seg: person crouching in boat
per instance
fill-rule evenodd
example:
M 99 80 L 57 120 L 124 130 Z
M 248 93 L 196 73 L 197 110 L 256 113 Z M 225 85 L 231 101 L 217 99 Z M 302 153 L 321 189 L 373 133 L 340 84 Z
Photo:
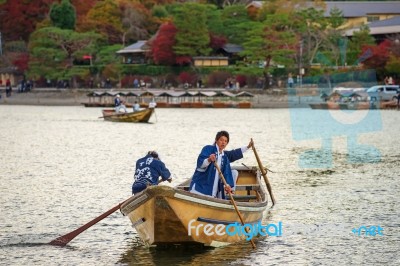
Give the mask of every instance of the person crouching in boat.
M 190 188 L 190 192 L 202 195 L 210 196 L 225 199 L 224 186 L 222 180 L 220 180 L 218 171 L 214 165 L 214 161 L 216 161 L 224 176 L 228 185 L 225 189 L 226 192 L 230 191 L 233 192 L 238 174 L 236 170 L 232 171 L 230 163 L 242 158 L 243 158 L 243 153 L 247 151 L 252 145 L 252 139 L 247 146 L 229 151 L 224 150 L 229 142 L 229 133 L 226 131 L 219 131 L 216 135 L 214 145 L 207 145 L 203 147 L 198 157 L 196 168 L 191 181 Z
M 127 112 L 126 107 L 120 98 L 120 95 L 117 95 L 114 100 L 115 110 L 116 113 L 119 113 L 121 108 L 124 109 L 125 114 Z
M 132 195 L 140 192 L 147 188 L 147 186 L 152 185 L 158 185 L 159 181 L 158 181 L 160 176 L 163 179 L 160 181 L 165 181 L 172 182 L 171 172 L 167 169 L 165 165 L 161 160 L 157 152 L 155 151 L 149 151 L 146 156 L 137 160 L 135 172 L 134 177 L 134 182 L 132 186 Z
M 133 106 L 133 111 L 135 112 L 140 111 L 140 106 L 138 102 L 136 100 Z

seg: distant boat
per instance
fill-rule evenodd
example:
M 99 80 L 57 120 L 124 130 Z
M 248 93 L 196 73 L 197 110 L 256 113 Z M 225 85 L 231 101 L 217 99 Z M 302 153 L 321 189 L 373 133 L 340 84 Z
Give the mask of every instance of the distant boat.
M 189 192 L 189 180 L 188 180 L 175 188 L 161 185 L 157 186 L 150 186 L 145 190 L 133 196 L 121 205 L 121 212 L 128 217 L 142 240 L 147 246 L 190 245 L 195 245 L 217 247 L 247 240 L 244 234 L 229 235 L 225 232 L 233 227 L 225 228 L 236 223 L 241 227 L 241 222 L 230 199 L 220 199 L 196 194 Z M 245 224 L 261 224 L 262 219 L 268 203 L 265 189 L 260 183 L 260 171 L 255 167 L 235 166 L 239 173 L 234 198 L 239 211 L 243 217 Z
M 351 102 L 343 103 L 331 102 L 327 101 L 329 102 L 319 103 L 310 103 L 309 106 L 313 109 L 319 109 L 340 110 L 358 110 L 379 109 L 395 109 L 397 106 L 397 102 L 393 101 L 383 102 L 359 102 Z
M 103 109 L 102 112 L 103 116 L 99 118 L 104 118 L 105 121 L 120 122 L 140 122 L 144 123 L 148 122 L 150 118 L 154 111 L 154 108 L 148 108 L 137 111 L 125 113 L 116 113 L 114 109 Z
M 329 102 L 326 102 L 322 103 L 312 103 L 308 105 L 313 109 L 322 109 L 339 110 L 344 110 L 351 109 L 348 104 L 344 103 Z

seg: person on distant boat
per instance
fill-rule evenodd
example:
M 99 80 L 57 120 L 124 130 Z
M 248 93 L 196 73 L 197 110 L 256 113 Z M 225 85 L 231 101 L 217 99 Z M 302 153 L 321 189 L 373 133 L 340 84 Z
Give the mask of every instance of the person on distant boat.
M 149 104 L 148 107 L 150 108 L 154 108 L 158 105 L 157 104 L 154 100 L 153 98 L 152 100 Z
M 152 185 L 158 185 L 159 181 L 158 181 L 160 176 L 162 181 L 166 181 L 171 182 L 172 180 L 171 174 L 165 165 L 161 160 L 157 152 L 155 151 L 149 151 L 146 156 L 140 159 L 136 163 L 136 167 L 134 177 L 135 180 L 132 186 L 132 195 L 140 192 L 147 188 L 147 186 Z
M 121 99 L 120 100 L 120 95 L 117 95 L 114 100 L 115 110 L 116 113 L 119 113 L 121 108 L 124 109 L 125 113 L 127 112 L 126 107 L 123 103 Z
M 140 110 L 140 106 L 136 100 L 133 106 L 133 111 L 135 112 Z
M 224 183 L 219 179 L 219 174 L 214 165 L 215 160 L 216 161 L 221 170 L 228 185 L 225 189 L 226 192 L 234 192 L 234 189 L 238 175 L 237 171 L 231 169 L 230 163 L 242 158 L 243 158 L 243 153 L 247 151 L 252 145 L 252 139 L 247 146 L 229 151 L 224 150 L 229 142 L 229 133 L 223 130 L 216 134 L 214 145 L 207 145 L 203 147 L 198 157 L 196 168 L 191 181 L 190 188 L 190 192 L 198 194 L 220 198 L 225 198 L 224 187 Z

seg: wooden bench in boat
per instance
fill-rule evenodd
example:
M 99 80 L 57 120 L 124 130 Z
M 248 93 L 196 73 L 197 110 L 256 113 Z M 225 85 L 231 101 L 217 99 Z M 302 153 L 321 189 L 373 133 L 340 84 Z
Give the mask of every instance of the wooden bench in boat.
M 258 192 L 260 189 L 260 185 L 256 184 L 242 184 L 240 185 L 236 185 L 235 190 L 236 193 L 233 196 L 234 200 L 241 201 L 251 201 L 260 200 L 260 195 L 259 197 Z M 186 190 L 184 191 L 189 191 L 189 186 L 187 185 L 182 185 L 177 187 L 179 189 Z M 228 194 L 227 196 L 226 194 L 226 198 L 229 198 Z
M 235 193 L 233 196 L 234 200 L 241 201 L 256 201 L 261 200 L 258 192 L 260 189 L 260 185 L 256 184 L 239 184 L 241 185 L 236 185 L 235 189 Z

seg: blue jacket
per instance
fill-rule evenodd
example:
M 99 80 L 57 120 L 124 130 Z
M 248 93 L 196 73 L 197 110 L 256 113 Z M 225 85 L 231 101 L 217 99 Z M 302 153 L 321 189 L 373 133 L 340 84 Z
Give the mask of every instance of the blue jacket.
M 212 196 L 212 193 L 215 176 L 216 171 L 217 171 L 213 163 L 210 163 L 206 169 L 202 169 L 200 168 L 206 158 L 207 158 L 212 154 L 218 154 L 216 145 L 206 145 L 202 150 L 197 160 L 197 165 L 193 176 L 191 182 L 190 187 L 190 191 L 195 184 L 195 190 L 203 194 Z M 235 186 L 232 175 L 232 171 L 230 165 L 230 163 L 242 158 L 243 158 L 243 154 L 240 148 L 234 150 L 228 151 L 224 151 L 224 155 L 222 159 L 221 167 L 220 167 L 223 174 L 227 183 L 233 188 Z M 223 189 L 223 184 L 221 180 L 219 184 L 220 190 Z M 224 199 L 224 192 L 223 197 Z
M 114 104 L 116 108 L 117 107 L 121 105 L 121 101 L 117 96 L 114 100 Z
M 171 175 L 170 171 L 168 170 L 163 162 L 157 159 L 154 159 L 151 155 L 147 155 L 136 162 L 136 168 L 134 178 L 135 180 L 133 185 L 137 185 L 141 184 L 145 185 L 149 184 L 153 185 L 157 185 L 160 175 L 163 181 L 167 180 Z

